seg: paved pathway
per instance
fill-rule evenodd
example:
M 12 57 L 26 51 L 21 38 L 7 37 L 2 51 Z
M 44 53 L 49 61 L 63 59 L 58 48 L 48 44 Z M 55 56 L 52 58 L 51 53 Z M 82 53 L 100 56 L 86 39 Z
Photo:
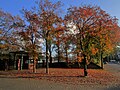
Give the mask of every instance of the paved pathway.
M 113 73 L 114 75 L 120 77 L 120 64 L 109 63 L 105 65 L 105 70 L 106 70 Z
M 0 90 L 120 90 L 120 87 L 116 86 L 118 87 L 112 87 L 98 86 L 99 85 L 95 86 L 94 84 L 94 86 L 90 86 L 86 85 L 87 86 L 83 85 L 76 85 L 66 84 L 53 82 L 49 81 L 39 80 L 30 79 L 18 78 L 0 78 Z
M 81 86 L 71 85 L 59 83 L 49 82 L 51 81 L 47 82 L 49 81 L 40 80 L 26 79 L 22 79 L 18 78 L 20 79 L 14 78 L 10 79 L 12 78 L 0 78 L 0 90 L 96 90 L 96 88 L 94 87 L 89 88 L 89 87 L 86 88 L 85 86 Z

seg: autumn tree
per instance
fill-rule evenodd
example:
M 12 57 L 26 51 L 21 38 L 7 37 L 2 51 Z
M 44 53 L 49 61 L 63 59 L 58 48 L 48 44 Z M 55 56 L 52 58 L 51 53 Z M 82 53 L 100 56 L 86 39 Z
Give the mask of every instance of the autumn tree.
M 39 53 L 41 52 L 41 45 L 40 47 L 41 42 L 41 38 L 40 38 L 38 33 L 37 32 L 39 29 L 38 24 L 37 26 L 38 20 L 38 16 L 31 11 L 29 11 L 25 9 L 23 9 L 22 12 L 24 16 L 24 22 L 22 23 L 19 22 L 14 24 L 17 26 L 15 27 L 18 32 L 17 35 L 18 33 L 18 37 L 20 37 L 24 47 L 20 47 L 23 48 L 21 49 L 27 51 L 29 54 L 29 56 L 32 60 L 33 58 L 33 72 L 36 73 L 36 65 Z
M 33 24 L 34 20 L 35 22 L 35 15 L 30 15 L 33 14 L 24 10 L 23 12 L 25 19 L 24 21 L 20 16 L 12 16 L 11 14 L 3 12 L 4 11 L 0 11 L 0 29 L 1 33 L 0 37 L 1 45 L 0 44 L 1 49 L 4 49 L 4 51 L 8 50 L 8 54 L 10 51 L 21 50 L 28 51 L 29 55 L 32 56 L 33 56 L 34 66 L 33 72 L 35 72 L 36 66 L 36 59 L 38 56 L 38 50 L 40 49 L 39 45 L 38 36 L 36 33 L 36 29 L 37 31 L 38 29 L 34 22 Z
M 58 60 L 58 64 L 61 60 L 62 58 L 62 45 L 64 38 L 63 37 L 65 29 L 65 27 L 60 23 L 59 23 L 56 28 L 54 36 L 54 41 L 53 39 L 54 43 L 55 48 L 56 46 L 55 52 L 56 50 L 57 55 L 56 55 Z
M 9 54 L 9 52 L 20 50 L 20 46 L 21 48 L 22 44 L 20 44 L 20 38 L 19 38 L 17 33 L 19 32 L 16 30 L 16 25 L 17 23 L 21 24 L 23 22 L 21 18 L 18 16 L 14 16 L 9 13 L 5 12 L 1 10 L 0 11 L 0 51 L 4 54 Z
M 69 33 L 66 27 L 66 31 L 65 29 L 62 39 L 62 43 L 63 53 L 64 54 L 66 63 L 69 64 L 69 60 L 71 60 L 69 58 L 70 54 L 75 54 L 73 53 L 74 51 L 74 39 L 72 33 Z
M 5 12 L 1 10 L 0 11 L 0 30 L 1 34 L 0 32 L 0 38 L 2 45 L 2 50 L 3 48 L 9 52 L 10 51 L 15 50 L 19 50 L 20 49 L 20 44 L 21 46 L 22 48 L 22 46 L 20 43 L 19 45 L 20 41 L 18 44 L 19 36 L 18 38 L 16 27 L 17 27 L 16 24 L 18 24 L 19 22 L 19 24 L 23 23 L 23 20 L 18 16 L 14 16 L 9 13 Z
M 20 22 L 22 22 L 21 18 L 18 16 L 13 16 L 9 13 L 5 12 L 1 10 L 0 11 L 0 33 L 1 31 L 0 35 L 0 39 L 2 46 L 1 44 L 2 50 L 4 47 L 4 49 L 8 51 L 8 52 L 13 50 L 14 49 L 19 49 L 19 45 L 17 43 L 18 38 L 16 34 L 17 30 L 16 32 L 16 29 L 12 28 L 15 26 L 15 23 Z
M 37 2 L 36 1 L 37 5 L 33 10 L 29 11 L 34 13 L 30 15 L 31 18 L 31 15 L 34 15 L 34 20 L 33 22 L 37 28 L 38 28 L 36 32 L 40 35 L 38 36 L 41 37 L 45 42 L 45 47 L 46 51 L 45 49 L 46 55 L 46 73 L 49 73 L 48 69 L 49 65 L 49 51 L 51 56 L 51 50 L 50 52 L 52 43 L 52 36 L 54 35 L 56 28 L 55 30 L 57 23 L 61 22 L 61 19 L 58 15 L 60 9 L 59 9 L 61 5 L 61 2 L 59 2 L 53 3 L 48 0 L 39 0 L 41 1 Z
M 113 17 L 112 17 L 108 14 L 103 11 L 101 11 L 102 16 L 103 15 L 100 19 L 98 23 L 98 29 L 97 27 L 98 34 L 97 32 L 96 36 L 98 39 L 98 43 L 100 44 L 96 45 L 100 48 L 98 48 L 99 50 L 99 52 L 101 60 L 101 66 L 103 69 L 103 58 L 109 55 L 111 54 L 109 53 L 112 53 L 118 44 L 119 40 L 120 35 L 119 37 L 119 35 L 120 31 L 118 30 L 120 30 L 118 25 L 118 21 L 117 18 Z
M 113 18 L 104 11 L 100 9 L 101 8 L 96 6 L 92 6 L 88 5 L 90 6 L 73 7 L 69 8 L 68 11 L 68 12 L 65 18 L 66 18 L 66 20 L 67 24 L 72 23 L 73 26 L 75 26 L 74 31 L 78 32 L 75 34 L 77 38 L 77 42 L 76 46 L 78 50 L 78 52 L 80 52 L 81 53 L 83 57 L 84 67 L 84 76 L 87 76 L 87 62 L 90 61 L 91 61 L 90 56 L 92 55 L 96 55 L 96 54 L 99 50 L 100 49 L 99 46 L 102 47 L 103 47 L 100 43 L 98 39 L 98 37 L 101 41 L 102 42 L 101 43 L 105 42 L 105 47 L 110 40 L 111 43 L 111 39 L 110 38 L 108 39 L 107 37 L 107 41 L 102 41 L 103 40 L 105 40 L 104 39 L 106 35 L 108 36 L 110 35 L 108 27 L 115 28 L 116 25 L 117 27 L 117 23 L 113 24 L 115 22 Z M 108 24 L 106 25 L 104 25 L 104 28 L 106 29 L 101 28 L 100 30 L 100 24 L 97 23 L 100 22 L 104 22 Z M 99 32 L 99 30 L 105 33 L 104 36 L 103 35 L 103 34 Z M 114 35 L 114 33 L 111 33 L 111 35 Z M 104 51 L 102 50 L 102 52 L 106 52 Z M 109 23 L 111 22 L 112 24 Z M 99 37 L 101 37 L 102 35 L 102 38 Z M 108 32 L 106 33 L 104 32 Z

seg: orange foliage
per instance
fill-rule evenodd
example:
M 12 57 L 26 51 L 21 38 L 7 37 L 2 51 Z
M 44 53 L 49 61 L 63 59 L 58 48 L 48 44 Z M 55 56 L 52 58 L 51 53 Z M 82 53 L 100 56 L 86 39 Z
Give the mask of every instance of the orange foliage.
M 91 49 L 92 55 L 95 55 L 98 51 L 98 49 L 93 47 L 92 46 L 92 51 Z
M 77 58 L 78 62 L 82 62 L 82 61 L 84 57 L 78 56 Z

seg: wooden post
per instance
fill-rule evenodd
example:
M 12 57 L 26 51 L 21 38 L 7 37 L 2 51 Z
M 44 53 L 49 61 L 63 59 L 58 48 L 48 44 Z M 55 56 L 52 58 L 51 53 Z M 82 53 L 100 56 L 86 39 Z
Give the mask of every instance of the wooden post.
M 21 54 L 21 71 L 23 68 L 23 54 Z
M 20 59 L 18 59 L 18 69 L 20 72 Z

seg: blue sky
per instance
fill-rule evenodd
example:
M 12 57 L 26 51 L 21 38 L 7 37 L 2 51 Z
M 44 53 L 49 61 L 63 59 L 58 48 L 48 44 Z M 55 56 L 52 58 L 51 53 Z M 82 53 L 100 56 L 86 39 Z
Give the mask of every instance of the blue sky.
M 83 4 L 90 4 L 99 6 L 108 13 L 112 16 L 116 16 L 120 21 L 120 0 L 49 0 L 53 2 L 60 1 L 64 4 L 63 9 L 64 7 L 64 11 L 66 11 L 68 7 L 69 8 L 71 6 L 80 6 L 81 4 L 85 5 Z M 21 14 L 20 11 L 23 7 L 29 9 L 36 4 L 35 3 L 36 0 L 0 0 L 0 7 L 1 9 L 14 15 Z M 120 22 L 119 20 L 119 24 L 120 26 Z

